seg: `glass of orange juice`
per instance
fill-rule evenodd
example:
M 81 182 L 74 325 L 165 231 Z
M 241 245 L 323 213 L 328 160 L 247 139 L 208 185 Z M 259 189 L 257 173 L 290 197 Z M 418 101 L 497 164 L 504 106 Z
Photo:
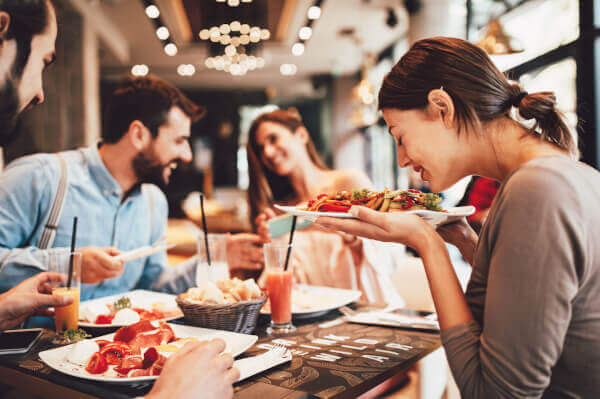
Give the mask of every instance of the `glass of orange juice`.
M 290 255 L 288 267 L 284 270 L 287 253 L 290 246 L 286 245 L 272 243 L 264 244 L 265 265 L 267 289 L 269 297 L 271 316 L 271 324 L 267 329 L 267 334 L 285 334 L 293 332 L 297 329 L 292 323 L 292 260 Z
M 80 295 L 81 283 L 81 253 L 77 251 L 71 253 L 69 250 L 58 249 L 50 251 L 50 258 L 49 271 L 59 273 L 65 275 L 65 282 L 57 284 L 52 287 L 52 295 L 63 295 L 72 296 L 74 299 L 73 303 L 69 305 L 55 308 L 55 325 L 57 334 L 63 334 L 65 331 L 78 329 Z M 72 275 L 69 286 L 69 270 L 72 261 Z

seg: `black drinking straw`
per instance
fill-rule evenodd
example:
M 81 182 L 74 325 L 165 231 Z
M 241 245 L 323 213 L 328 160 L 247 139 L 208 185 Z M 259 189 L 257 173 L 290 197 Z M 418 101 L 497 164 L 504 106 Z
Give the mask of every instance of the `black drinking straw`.
M 76 238 L 77 228 L 77 224 L 78 218 L 74 216 L 73 223 L 72 237 L 71 244 L 71 251 L 69 263 L 69 268 L 68 277 L 67 288 L 71 288 L 73 271 L 73 256 L 75 249 Z
M 207 225 L 206 222 L 204 206 L 204 194 L 200 192 L 201 215 L 202 213 L 202 222 L 204 234 L 205 247 L 207 262 L 210 267 L 211 265 L 211 261 L 209 248 L 208 237 Z
M 293 236 L 295 231 L 297 216 L 293 216 L 292 225 L 289 240 L 284 267 L 284 271 L 287 271 L 290 256 L 292 247 Z

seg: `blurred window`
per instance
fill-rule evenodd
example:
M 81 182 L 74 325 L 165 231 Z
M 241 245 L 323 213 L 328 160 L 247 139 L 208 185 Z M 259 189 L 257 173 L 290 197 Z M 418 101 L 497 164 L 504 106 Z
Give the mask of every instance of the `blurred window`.
M 579 0 L 531 0 L 503 16 L 500 19 L 505 31 L 521 42 L 525 51 L 516 54 L 491 56 L 495 63 L 503 71 L 524 63 L 559 47 L 570 43 L 578 39 L 580 35 L 579 16 Z M 600 1 L 595 0 L 598 4 Z

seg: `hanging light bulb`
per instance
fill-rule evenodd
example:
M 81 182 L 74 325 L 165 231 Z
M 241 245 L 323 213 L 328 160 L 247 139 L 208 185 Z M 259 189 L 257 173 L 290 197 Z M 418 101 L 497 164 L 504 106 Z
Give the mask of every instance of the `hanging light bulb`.
M 229 45 L 231 41 L 231 37 L 227 34 L 220 36 L 220 43 L 223 45 Z
M 282 64 L 280 67 L 280 73 L 285 76 L 291 76 L 296 74 L 297 70 L 297 68 L 295 64 Z
M 299 30 L 299 38 L 302 40 L 309 40 L 312 35 L 312 29 L 306 25 Z
M 239 6 L 240 2 L 240 0 L 228 0 L 227 4 L 231 7 L 235 7 Z
M 170 34 L 169 29 L 164 26 L 160 26 L 156 31 L 157 37 L 161 40 L 165 40 L 169 38 Z
M 270 36 L 270 31 L 267 29 L 262 29 L 260 32 L 260 39 L 264 41 L 265 40 L 269 40 Z
M 303 43 L 298 43 L 300 42 L 296 43 L 292 46 L 292 54 L 296 56 L 300 56 L 304 53 L 305 47 Z
M 308 10 L 308 18 L 312 20 L 315 20 L 320 18 L 321 14 L 321 8 L 317 6 L 311 6 Z
M 137 64 L 139 65 L 134 65 L 131 70 L 131 74 L 134 76 L 139 76 L 137 77 L 146 76 L 149 72 L 149 68 L 147 65 L 143 64 Z
M 168 43 L 164 48 L 165 53 L 169 56 L 173 56 L 177 54 L 178 50 L 176 45 L 173 43 Z
M 230 33 L 231 29 L 229 25 L 230 24 L 222 24 L 221 26 L 220 24 L 219 30 L 222 35 Z
M 160 16 L 160 12 L 157 6 L 155 5 L 150 5 L 146 7 L 145 12 L 148 17 L 152 19 L 155 19 L 159 17 Z
M 225 54 L 231 57 L 233 57 L 236 53 L 237 52 L 236 47 L 232 45 L 228 45 L 225 49 Z
M 201 40 L 207 40 L 209 39 L 211 35 L 209 30 L 207 29 L 203 29 L 199 32 L 199 36 Z

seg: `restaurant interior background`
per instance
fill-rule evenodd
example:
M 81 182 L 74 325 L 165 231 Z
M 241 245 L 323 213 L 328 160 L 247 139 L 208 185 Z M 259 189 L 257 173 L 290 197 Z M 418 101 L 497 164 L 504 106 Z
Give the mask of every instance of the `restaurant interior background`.
M 173 82 L 191 98 L 208 109 L 207 116 L 193 127 L 191 143 L 195 156 L 193 164 L 178 168 L 168 189 L 171 217 L 185 217 L 180 204 L 190 191 L 205 191 L 224 208 L 244 214 L 246 208 L 244 190 L 248 184 L 245 143 L 250 120 L 270 107 L 296 107 L 323 157 L 332 168 L 363 168 L 378 187 L 399 187 L 408 176 L 396 167 L 394 147 L 376 107 L 376 94 L 383 76 L 416 39 L 440 35 L 466 38 L 475 42 L 482 39 L 494 21 L 499 21 L 515 50 L 525 51 L 493 56 L 495 63 L 530 90 L 555 89 L 560 106 L 574 126 L 579 124 L 584 161 L 598 167 L 598 85 L 596 61 L 600 52 L 600 1 L 552 0 L 226 0 L 54 0 L 59 12 L 58 60 L 45 77 L 46 103 L 23 118 L 19 139 L 5 149 L 5 162 L 28 153 L 60 151 L 94 143 L 100 137 L 103 103 L 117 81 L 127 74 L 141 75 L 152 73 Z M 242 231 L 249 227 L 240 216 L 238 223 L 227 227 Z M 226 66 L 227 54 L 237 54 L 238 65 Z M 233 21 L 241 22 L 242 32 L 230 30 Z M 495 52 L 504 45 L 497 42 Z
M 484 45 L 499 67 L 531 92 L 548 89 L 556 92 L 559 106 L 567 115 L 571 126 L 579 128 L 583 161 L 597 168 L 600 161 L 598 134 L 600 111 L 600 0 L 132 0 L 53 0 L 58 12 L 59 28 L 56 63 L 45 75 L 45 104 L 30 111 L 20 123 L 18 139 L 4 149 L 4 164 L 24 154 L 60 151 L 95 144 L 101 135 L 103 105 L 117 82 L 124 76 L 154 74 L 175 84 L 207 111 L 206 117 L 192 127 L 191 145 L 195 161 L 176 170 L 167 191 L 172 228 L 180 221 L 199 216 L 190 192 L 203 191 L 210 197 L 210 231 L 249 231 L 245 190 L 249 184 L 245 148 L 249 124 L 260 113 L 275 108 L 297 108 L 322 157 L 333 168 L 357 168 L 366 172 L 377 188 L 407 186 L 410 172 L 397 168 L 394 144 L 376 108 L 376 94 L 384 76 L 415 40 L 432 36 L 461 37 Z M 397 285 L 405 284 L 403 293 L 429 291 L 423 275 L 420 284 L 412 284 L 405 271 Z M 188 256 L 196 245 L 180 245 L 180 256 Z M 430 303 L 408 301 L 409 307 L 424 310 Z M 457 203 L 467 190 L 467 181 L 455 193 Z

